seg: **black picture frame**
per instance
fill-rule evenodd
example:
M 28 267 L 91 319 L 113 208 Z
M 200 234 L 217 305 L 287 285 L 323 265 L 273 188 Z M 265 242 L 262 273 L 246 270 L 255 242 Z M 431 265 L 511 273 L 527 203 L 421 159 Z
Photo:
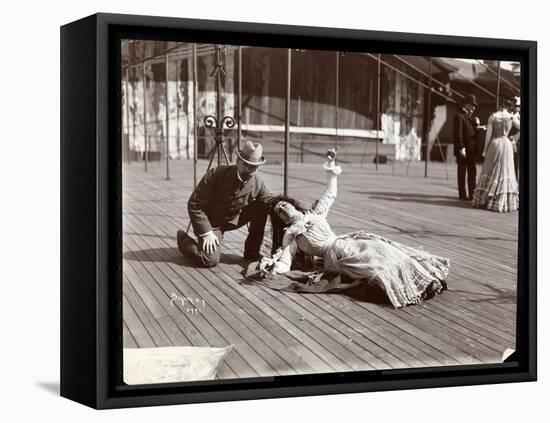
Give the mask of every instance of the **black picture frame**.
M 514 382 L 535 381 L 537 372 L 536 339 L 536 264 L 537 228 L 536 170 L 537 42 L 527 41 L 351 30 L 109 14 L 96 14 L 61 27 L 61 395 L 96 409 L 326 394 Z M 523 98 L 521 138 L 528 140 L 522 147 L 520 170 L 520 189 L 522 205 L 519 214 L 519 236 L 517 322 L 517 350 L 505 363 L 497 365 L 471 365 L 431 368 L 290 376 L 197 383 L 137 386 L 122 386 L 118 383 L 121 357 L 122 249 L 121 154 L 120 131 L 120 42 L 122 38 L 201 42 L 216 44 L 237 44 L 353 51 L 386 52 L 447 57 L 478 57 L 520 61 L 522 67 L 521 90 Z

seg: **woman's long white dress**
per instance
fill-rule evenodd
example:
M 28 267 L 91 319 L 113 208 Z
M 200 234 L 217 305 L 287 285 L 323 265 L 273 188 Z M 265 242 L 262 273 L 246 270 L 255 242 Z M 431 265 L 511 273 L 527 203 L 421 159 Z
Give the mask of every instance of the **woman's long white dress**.
M 485 142 L 485 158 L 480 176 L 475 189 L 472 201 L 473 207 L 486 209 L 499 212 L 508 212 L 517 211 L 519 204 L 519 191 L 515 171 L 513 155 L 513 145 L 508 135 L 513 125 L 519 129 L 519 120 L 510 113 L 501 109 L 489 117 Z
M 311 212 L 307 212 L 301 221 L 287 228 L 283 241 L 283 249 L 275 264 L 275 273 L 283 273 L 289 270 L 293 256 L 298 248 L 306 253 L 324 258 L 324 269 L 356 279 L 363 279 L 376 282 L 385 292 L 395 308 L 419 303 L 427 291 L 431 294 L 440 292 L 446 288 L 446 280 L 449 270 L 449 259 L 436 256 L 419 249 L 408 247 L 371 233 L 360 231 L 338 236 L 332 230 L 327 220 L 329 210 L 336 197 L 337 191 L 337 171 L 329 171 L 327 173 L 327 188 Z

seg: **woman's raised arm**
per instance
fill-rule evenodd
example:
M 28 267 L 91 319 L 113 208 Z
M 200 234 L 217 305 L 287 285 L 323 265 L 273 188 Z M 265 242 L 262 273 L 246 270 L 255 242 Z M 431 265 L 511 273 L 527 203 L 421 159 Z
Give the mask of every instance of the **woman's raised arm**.
M 312 213 L 324 216 L 327 215 L 337 195 L 337 177 L 342 171 L 340 166 L 336 166 L 335 162 L 336 154 L 336 149 L 331 149 L 327 151 L 327 157 L 328 161 L 323 164 L 323 166 L 327 173 L 327 183 L 325 191 L 317 201 L 312 209 Z

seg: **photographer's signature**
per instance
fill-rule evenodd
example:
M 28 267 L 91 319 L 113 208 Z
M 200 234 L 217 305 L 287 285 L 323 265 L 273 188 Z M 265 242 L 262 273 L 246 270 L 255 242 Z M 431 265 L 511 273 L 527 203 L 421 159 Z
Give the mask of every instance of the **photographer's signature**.
M 182 310 L 193 315 L 201 314 L 206 307 L 206 300 L 196 297 L 192 297 L 174 293 L 172 293 L 170 297 L 170 305 L 172 309 L 176 303 L 180 303 Z

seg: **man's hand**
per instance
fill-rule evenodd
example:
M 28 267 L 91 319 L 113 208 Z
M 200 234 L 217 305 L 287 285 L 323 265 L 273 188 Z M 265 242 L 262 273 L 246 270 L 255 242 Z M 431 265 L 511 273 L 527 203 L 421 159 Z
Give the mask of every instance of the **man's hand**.
M 329 149 L 326 154 L 327 158 L 329 162 L 334 161 L 337 155 L 337 153 L 336 148 L 332 148 L 334 149 Z
M 211 232 L 203 237 L 202 236 L 203 244 L 202 249 L 209 255 L 216 251 L 218 244 L 219 246 L 219 241 L 216 235 L 212 232 Z
M 459 153 L 460 157 L 465 158 L 466 158 L 466 152 L 465 148 L 463 148 L 459 150 Z

